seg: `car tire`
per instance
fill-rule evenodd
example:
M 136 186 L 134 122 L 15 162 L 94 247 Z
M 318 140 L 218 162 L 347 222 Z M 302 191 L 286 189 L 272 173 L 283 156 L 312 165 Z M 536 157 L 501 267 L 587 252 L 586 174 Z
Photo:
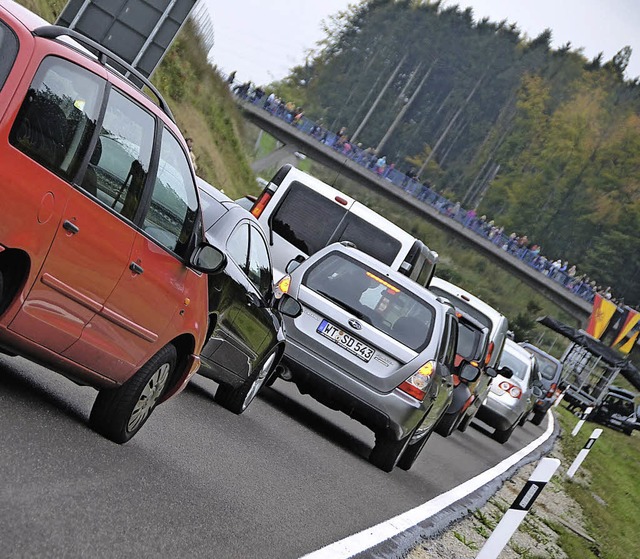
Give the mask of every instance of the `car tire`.
M 434 429 L 438 434 L 444 437 L 449 437 L 454 431 L 458 425 L 460 421 L 460 416 L 458 413 L 450 414 L 445 413 L 437 423 Z
M 520 419 L 518 422 L 519 427 L 520 426 L 524 426 L 529 418 L 530 412 L 526 412 Z
M 223 407 L 232 412 L 239 415 L 245 411 L 263 386 L 267 384 L 274 371 L 277 361 L 278 349 L 276 348 L 269 354 L 244 383 L 235 388 L 224 384 L 220 384 L 213 399 Z
M 546 414 L 546 412 L 535 412 L 533 417 L 531 421 L 534 425 L 539 426 L 542 422 Z
M 369 462 L 378 468 L 388 473 L 392 471 L 397 464 L 403 452 L 407 447 L 411 439 L 413 432 L 402 439 L 397 440 L 386 434 L 376 436 L 375 444 L 369 456 Z
M 518 419 L 512 426 L 505 430 L 500 430 L 496 429 L 493 435 L 494 440 L 495 440 L 501 444 L 505 444 L 510 438 L 513 432 L 518 425 L 519 421 Z
M 429 431 L 423 434 L 421 438 L 414 442 L 409 443 L 400 456 L 396 464 L 398 468 L 407 471 L 413 466 L 419 456 L 434 430 L 432 427 Z
M 139 369 L 136 374 L 118 388 L 100 390 L 91 411 L 89 422 L 92 429 L 115 443 L 122 444 L 131 439 L 142 427 L 166 390 L 177 362 L 177 350 L 171 343 L 164 347 Z
M 457 427 L 458 431 L 463 432 L 465 432 L 475 417 L 475 413 L 472 415 L 465 415 L 459 423 Z

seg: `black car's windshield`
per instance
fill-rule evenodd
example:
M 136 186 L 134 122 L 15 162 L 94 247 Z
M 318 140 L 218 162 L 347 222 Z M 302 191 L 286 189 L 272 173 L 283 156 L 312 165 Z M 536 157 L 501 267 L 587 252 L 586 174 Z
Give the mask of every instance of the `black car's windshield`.
M 306 286 L 327 298 L 362 320 L 371 324 L 396 340 L 417 351 L 422 350 L 428 343 L 432 334 L 435 310 L 429 304 L 395 284 L 385 276 L 344 255 L 334 253 L 323 259 L 307 272 L 303 281 Z
M 463 358 L 469 360 L 478 360 L 482 358 L 484 336 L 482 331 L 461 320 L 459 326 L 459 333 L 456 353 Z
M 556 376 L 558 365 L 552 360 L 536 352 L 534 353 L 537 362 L 539 371 L 543 378 L 547 380 L 553 380 Z

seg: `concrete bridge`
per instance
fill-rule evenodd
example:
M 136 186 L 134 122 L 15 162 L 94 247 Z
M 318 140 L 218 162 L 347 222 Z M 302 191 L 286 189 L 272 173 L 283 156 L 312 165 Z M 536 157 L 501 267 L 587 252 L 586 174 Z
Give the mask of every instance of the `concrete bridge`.
M 592 304 L 578 297 L 559 284 L 472 231 L 456 221 L 442 214 L 430 205 L 423 202 L 367 169 L 281 119 L 273 116 L 259 106 L 239 100 L 239 105 L 246 118 L 285 145 L 287 152 L 297 150 L 314 160 L 365 186 L 374 190 L 391 200 L 403 205 L 449 234 L 461 240 L 528 284 L 559 307 L 575 318 L 578 325 L 583 327 L 592 310 Z

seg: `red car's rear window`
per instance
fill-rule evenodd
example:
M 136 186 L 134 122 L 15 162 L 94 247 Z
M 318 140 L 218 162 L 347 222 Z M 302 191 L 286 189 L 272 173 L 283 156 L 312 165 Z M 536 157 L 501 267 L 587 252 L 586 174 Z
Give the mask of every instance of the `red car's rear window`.
M 0 57 L 0 90 L 2 90 L 17 55 L 18 49 L 18 42 L 17 38 L 10 28 L 0 19 L 0 53 L 3 53 Z

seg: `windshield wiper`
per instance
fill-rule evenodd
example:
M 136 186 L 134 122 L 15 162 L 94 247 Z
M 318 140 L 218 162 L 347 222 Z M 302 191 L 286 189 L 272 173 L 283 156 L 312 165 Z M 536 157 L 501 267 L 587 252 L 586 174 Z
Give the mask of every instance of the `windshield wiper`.
M 339 299 L 321 290 L 317 290 L 317 292 L 333 302 L 345 310 L 351 313 L 358 318 L 372 325 L 371 319 L 366 315 L 360 311 L 351 306 Z

